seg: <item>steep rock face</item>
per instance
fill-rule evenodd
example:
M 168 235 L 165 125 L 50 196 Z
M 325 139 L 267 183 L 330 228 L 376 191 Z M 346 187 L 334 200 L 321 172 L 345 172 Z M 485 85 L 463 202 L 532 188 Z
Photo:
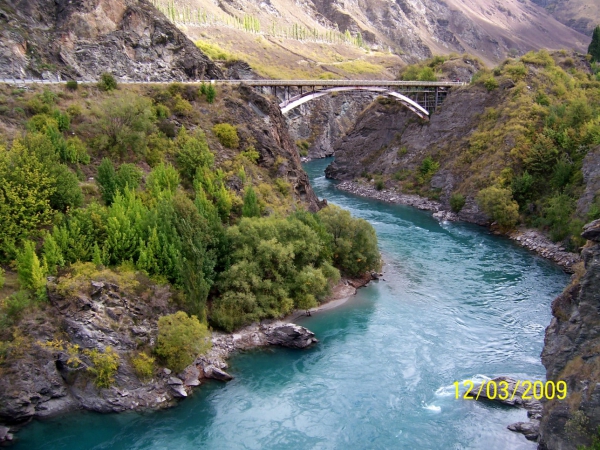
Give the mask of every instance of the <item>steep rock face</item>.
M 0 78 L 37 78 L 56 79 L 59 73 L 61 77 L 88 80 L 96 80 L 101 73 L 108 71 L 120 78 L 137 81 L 151 81 L 192 80 L 203 78 L 222 78 L 222 73 L 193 43 L 146 0 L 2 0 L 0 7 Z
M 64 296 L 56 292 L 56 284 L 49 284 L 50 304 L 46 315 L 30 319 L 21 325 L 23 335 L 28 337 L 14 361 L 4 369 L 0 381 L 0 421 L 10 424 L 27 421 L 34 417 L 44 417 L 80 408 L 101 412 L 117 412 L 137 408 L 158 408 L 168 406 L 173 397 L 165 380 L 158 376 L 153 383 L 142 384 L 134 374 L 129 355 L 140 344 L 154 345 L 157 335 L 157 316 L 175 312 L 168 303 L 171 294 L 167 288 L 152 286 L 141 296 L 125 293 L 115 284 L 100 282 L 92 282 L 77 295 Z M 63 341 L 79 346 L 81 350 L 96 350 L 103 352 L 107 346 L 111 346 L 119 356 L 120 363 L 116 377 L 116 388 L 97 390 L 85 368 L 91 363 L 82 353 L 82 363 L 78 366 L 70 361 L 71 355 L 65 346 L 44 348 L 43 343 L 54 340 L 58 337 Z
M 468 144 L 469 135 L 477 129 L 479 117 L 487 108 L 497 104 L 499 96 L 504 95 L 501 89 L 490 93 L 482 87 L 473 86 L 454 90 L 444 102 L 439 112 L 433 114 L 429 122 L 424 122 L 397 101 L 388 99 L 382 99 L 374 103 L 363 112 L 351 130 L 334 145 L 336 159 L 326 170 L 326 176 L 339 180 L 351 180 L 361 176 L 365 173 L 390 175 L 402 170 L 415 171 L 426 156 L 434 154 L 441 160 L 440 168 L 431 181 L 431 186 L 440 190 L 440 200 L 444 209 L 449 209 L 449 199 L 451 194 L 462 182 L 464 174 L 454 171 L 453 157 Z M 481 213 L 472 198 L 467 198 L 467 203 L 461 212 L 460 218 L 478 223 L 485 223 L 486 219 Z
M 373 96 L 369 94 L 347 94 L 349 95 L 326 96 L 304 104 L 287 114 L 286 119 L 290 133 L 295 140 L 306 141 L 310 144 L 307 156 L 312 159 L 328 157 L 334 154 L 334 143 L 342 137 L 349 130 L 360 114 L 373 100 Z
M 600 424 L 600 221 L 595 221 L 587 226 L 582 236 L 590 240 L 582 253 L 585 271 L 580 277 L 576 276 L 571 284 L 552 304 L 552 320 L 546 331 L 544 348 L 542 354 L 542 361 L 547 371 L 547 379 L 555 382 L 566 381 L 568 388 L 568 397 L 564 400 L 551 400 L 545 403 L 540 428 L 540 448 L 551 450 L 575 449 L 579 445 L 588 445 Z

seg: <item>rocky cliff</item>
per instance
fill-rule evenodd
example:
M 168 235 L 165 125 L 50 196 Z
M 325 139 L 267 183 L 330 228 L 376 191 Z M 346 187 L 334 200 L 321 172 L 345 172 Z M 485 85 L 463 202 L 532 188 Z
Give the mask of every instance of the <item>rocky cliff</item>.
M 580 445 L 589 445 L 600 424 L 600 219 L 587 225 L 582 236 L 589 240 L 582 253 L 584 267 L 574 275 L 572 282 L 552 304 L 552 320 L 546 331 L 542 360 L 547 372 L 547 379 L 555 382 L 562 381 L 567 382 L 568 394 L 566 400 L 551 400 L 545 403 L 540 428 L 540 449 L 557 450 L 575 449 Z
M 146 0 L 1 0 L 0 5 L 0 78 L 37 78 L 54 79 L 58 77 L 88 80 L 96 80 L 101 73 L 108 71 L 124 80 L 149 81 L 195 80 L 201 78 L 222 78 L 221 71 L 181 32 Z

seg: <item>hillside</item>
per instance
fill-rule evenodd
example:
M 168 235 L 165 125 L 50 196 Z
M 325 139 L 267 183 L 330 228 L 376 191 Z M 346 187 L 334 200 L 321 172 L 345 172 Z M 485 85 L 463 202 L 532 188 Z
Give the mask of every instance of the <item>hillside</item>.
M 593 29 L 600 21 L 600 3 L 586 0 L 531 0 L 536 4 L 543 7 L 555 18 L 560 22 L 570 27 L 587 36 L 591 36 Z
M 383 0 L 355 0 L 343 2 L 308 1 L 300 4 L 289 0 L 275 0 L 268 2 L 241 0 L 214 3 L 206 0 L 176 1 L 172 3 L 161 0 L 154 0 L 155 4 L 193 40 L 201 40 L 218 45 L 228 52 L 246 59 L 260 71 L 268 64 L 270 68 L 278 67 L 285 72 L 293 71 L 303 75 L 327 76 L 327 72 L 353 59 L 381 66 L 383 74 L 396 71 L 407 62 L 414 62 L 436 54 L 467 53 L 477 56 L 489 65 L 494 65 L 507 55 L 521 55 L 530 50 L 542 48 L 584 51 L 590 38 L 559 22 L 542 7 L 530 1 L 510 0 L 501 4 L 491 0 L 449 1 L 420 0 L 416 2 L 394 2 Z M 590 20 L 600 21 L 600 17 L 591 9 Z M 343 74 L 353 79 L 360 73 Z
M 362 113 L 353 128 L 334 145 L 336 160 L 326 171 L 329 177 L 342 180 L 359 180 L 384 188 L 396 188 L 403 192 L 420 194 L 442 202 L 448 210 L 460 211 L 459 217 L 484 224 L 490 217 L 501 228 L 509 228 L 520 222 L 546 230 L 553 240 L 562 242 L 566 248 L 576 249 L 583 244 L 579 236 L 583 223 L 598 218 L 600 210 L 598 194 L 600 142 L 600 130 L 597 117 L 600 106 L 598 74 L 593 74 L 586 59 L 566 52 L 556 52 L 551 56 L 545 51 L 506 61 L 492 71 L 483 70 L 474 74 L 472 83 L 451 93 L 429 122 L 421 121 L 393 100 L 381 99 Z M 428 64 L 441 73 L 466 65 L 465 58 L 435 59 Z

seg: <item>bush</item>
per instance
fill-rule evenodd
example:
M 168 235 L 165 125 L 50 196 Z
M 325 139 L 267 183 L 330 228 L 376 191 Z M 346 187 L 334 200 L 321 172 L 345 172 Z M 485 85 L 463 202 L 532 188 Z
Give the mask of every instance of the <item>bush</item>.
M 512 199 L 512 195 L 510 190 L 494 186 L 491 186 L 480 191 L 476 198 L 478 204 L 485 213 L 503 229 L 509 229 L 515 226 L 519 219 L 518 210 L 518 204 Z
M 451 210 L 456 213 L 460 212 L 464 206 L 466 201 L 464 196 L 460 193 L 453 193 L 450 198 L 450 202 Z
M 483 83 L 487 90 L 491 92 L 499 87 L 499 83 L 498 82 L 494 76 L 490 76 L 485 79 Z
M 183 126 L 179 131 L 176 143 L 178 149 L 176 152 L 176 159 L 181 174 L 183 178 L 191 182 L 199 169 L 212 167 L 214 160 L 214 155 L 209 149 L 205 134 L 198 128 L 194 135 L 189 135 Z
M 209 104 L 212 104 L 214 101 L 216 97 L 217 92 L 213 84 L 209 84 L 206 90 L 206 99 Z
M 99 80 L 97 85 L 100 90 L 105 91 L 109 91 L 117 89 L 117 82 L 115 78 L 111 73 L 106 72 L 101 75 L 100 80 Z
M 5 272 L 3 268 L 0 267 L 0 288 L 1 290 L 4 286 L 6 280 L 5 276 Z
M 155 358 L 152 357 L 143 352 L 140 352 L 131 357 L 131 361 L 132 365 L 137 376 L 140 380 L 146 382 L 153 378 L 155 367 Z
M 253 163 L 257 163 L 260 158 L 260 154 L 259 153 L 254 147 L 255 146 L 248 146 L 245 151 L 241 152 L 240 155 L 241 155 Z
M 67 89 L 71 91 L 76 91 L 78 88 L 78 82 L 75 80 L 68 80 L 66 84 Z
M 94 384 L 99 388 L 108 388 L 114 384 L 116 375 L 120 362 L 119 357 L 115 350 L 108 345 L 102 353 L 97 349 L 85 350 L 84 353 L 90 360 L 92 364 L 87 370 L 95 376 Z
M 383 179 L 381 178 L 377 178 L 375 181 L 375 189 L 379 191 L 383 190 L 385 187 L 385 183 Z
M 543 210 L 543 222 L 549 229 L 551 239 L 556 242 L 561 241 L 569 235 L 571 230 L 571 216 L 575 209 L 574 201 L 567 194 L 560 194 L 548 199 Z
M 23 311 L 32 306 L 34 302 L 32 300 L 30 293 L 22 290 L 14 293 L 4 300 L 4 310 L 10 322 L 14 323 L 18 321 L 21 316 Z
M 225 123 L 214 125 L 213 130 L 219 141 L 222 145 L 226 147 L 231 149 L 235 149 L 239 147 L 239 139 L 236 128 L 230 124 Z
M 107 158 L 104 158 L 98 168 L 96 180 L 99 186 L 102 197 L 107 206 L 111 204 L 117 191 L 116 171 L 111 160 Z
M 155 352 L 165 363 L 167 367 L 177 373 L 181 372 L 185 367 L 192 363 L 199 354 L 203 354 L 211 348 L 210 333 L 205 324 L 200 323 L 196 316 L 188 316 L 185 312 L 179 311 L 177 313 L 160 317 L 158 321 L 159 332 Z

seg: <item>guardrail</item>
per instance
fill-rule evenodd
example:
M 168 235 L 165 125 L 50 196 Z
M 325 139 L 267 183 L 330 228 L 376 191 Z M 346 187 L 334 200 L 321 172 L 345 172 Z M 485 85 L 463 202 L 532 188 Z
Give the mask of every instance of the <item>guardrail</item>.
M 403 81 L 381 80 L 210 80 L 180 81 L 145 81 L 119 80 L 119 84 L 170 84 L 175 82 L 183 84 L 198 84 L 205 83 L 229 85 L 245 85 L 259 87 L 279 86 L 300 87 L 309 86 L 307 87 L 346 86 L 359 86 L 398 87 L 404 86 L 407 87 L 454 87 L 466 85 L 466 82 L 455 81 L 451 82 L 445 81 L 440 82 L 422 81 Z M 66 84 L 67 80 L 56 81 L 39 79 L 4 79 L 0 78 L 0 83 L 15 85 L 27 85 L 44 84 L 48 85 L 57 84 Z M 94 84 L 98 81 L 82 80 L 76 80 L 80 84 Z

